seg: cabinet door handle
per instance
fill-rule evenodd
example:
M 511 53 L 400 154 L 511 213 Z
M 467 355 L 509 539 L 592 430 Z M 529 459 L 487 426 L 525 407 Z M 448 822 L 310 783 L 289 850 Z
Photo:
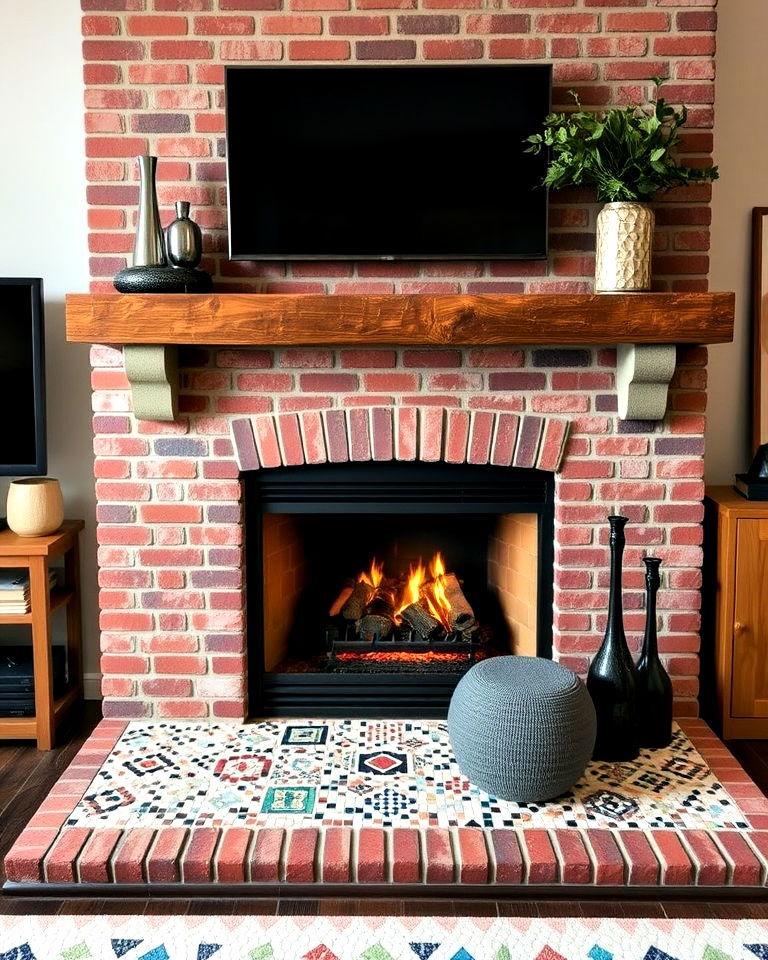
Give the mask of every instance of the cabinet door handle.
M 733 628 L 735 636 L 739 636 L 744 633 L 747 629 L 747 625 L 739 621 L 736 621 Z

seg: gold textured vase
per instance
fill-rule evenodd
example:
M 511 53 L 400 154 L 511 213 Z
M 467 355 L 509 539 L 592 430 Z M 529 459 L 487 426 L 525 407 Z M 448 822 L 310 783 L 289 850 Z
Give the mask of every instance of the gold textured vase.
M 655 217 L 653 211 L 645 204 L 637 202 L 612 202 L 604 205 L 597 218 L 595 287 L 596 291 L 609 292 L 648 291 L 651 287 L 651 256 Z
M 58 479 L 46 477 L 36 477 L 16 480 L 9 485 L 7 501 L 7 523 L 11 530 L 19 536 L 27 537 L 44 536 L 55 532 L 61 527 L 64 515 L 62 494 Z

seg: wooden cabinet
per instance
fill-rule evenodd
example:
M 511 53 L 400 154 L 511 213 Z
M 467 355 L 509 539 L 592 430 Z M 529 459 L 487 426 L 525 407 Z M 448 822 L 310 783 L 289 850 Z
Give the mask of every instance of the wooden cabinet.
M 54 745 L 56 728 L 82 696 L 81 651 L 81 633 L 78 536 L 84 525 L 83 520 L 65 520 L 61 529 L 52 535 L 40 537 L 20 537 L 8 529 L 0 531 L 0 568 L 28 568 L 30 585 L 30 612 L 23 614 L 0 615 L 0 625 L 28 625 L 31 629 L 31 638 L 35 687 L 35 717 L 0 718 L 0 739 L 36 739 L 38 748 L 49 751 Z M 69 679 L 68 687 L 58 698 L 54 698 L 51 641 L 51 614 L 60 609 L 66 610 L 67 655 Z M 63 582 L 52 591 L 49 587 L 49 562 L 57 558 L 63 558 Z
M 729 487 L 714 487 L 707 490 L 707 505 L 715 530 L 716 558 L 708 557 L 710 564 L 714 559 L 714 647 L 717 705 L 724 739 L 768 738 L 768 502 L 747 501 Z

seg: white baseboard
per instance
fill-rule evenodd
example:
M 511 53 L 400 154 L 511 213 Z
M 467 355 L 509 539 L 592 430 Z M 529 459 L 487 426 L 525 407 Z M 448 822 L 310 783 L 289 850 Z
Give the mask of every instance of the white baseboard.
M 84 674 L 83 680 L 84 700 L 102 700 L 101 687 L 101 674 L 95 673 Z

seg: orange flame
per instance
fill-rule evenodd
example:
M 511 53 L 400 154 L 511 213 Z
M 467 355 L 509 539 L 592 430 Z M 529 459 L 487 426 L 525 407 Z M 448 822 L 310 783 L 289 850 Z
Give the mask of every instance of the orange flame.
M 395 623 L 401 623 L 403 610 L 410 605 L 421 601 L 432 616 L 442 624 L 447 631 L 451 631 L 451 605 L 446 594 L 446 567 L 441 553 L 437 552 L 430 561 L 429 570 L 431 580 L 427 576 L 427 572 L 421 558 L 416 566 L 410 565 L 408 576 L 399 598 L 394 615 Z M 358 581 L 363 582 L 375 589 L 381 584 L 384 578 L 384 565 L 373 558 L 369 570 L 361 572 L 358 576 Z
M 401 601 L 395 612 L 395 622 L 400 624 L 402 611 L 410 605 L 418 602 L 422 594 L 422 588 L 426 575 L 424 567 L 421 560 L 415 569 L 412 565 L 409 570 L 409 574 L 406 586 L 401 597 Z
M 358 578 L 359 581 L 364 582 L 375 589 L 379 586 L 383 578 L 383 563 L 379 565 L 374 557 L 371 563 L 370 570 L 361 572 Z
M 429 587 L 429 591 L 424 594 L 431 614 L 442 623 L 446 630 L 450 631 L 451 627 L 450 621 L 451 605 L 446 595 L 445 565 L 442 555 L 438 552 L 431 561 L 430 570 L 433 579 Z

